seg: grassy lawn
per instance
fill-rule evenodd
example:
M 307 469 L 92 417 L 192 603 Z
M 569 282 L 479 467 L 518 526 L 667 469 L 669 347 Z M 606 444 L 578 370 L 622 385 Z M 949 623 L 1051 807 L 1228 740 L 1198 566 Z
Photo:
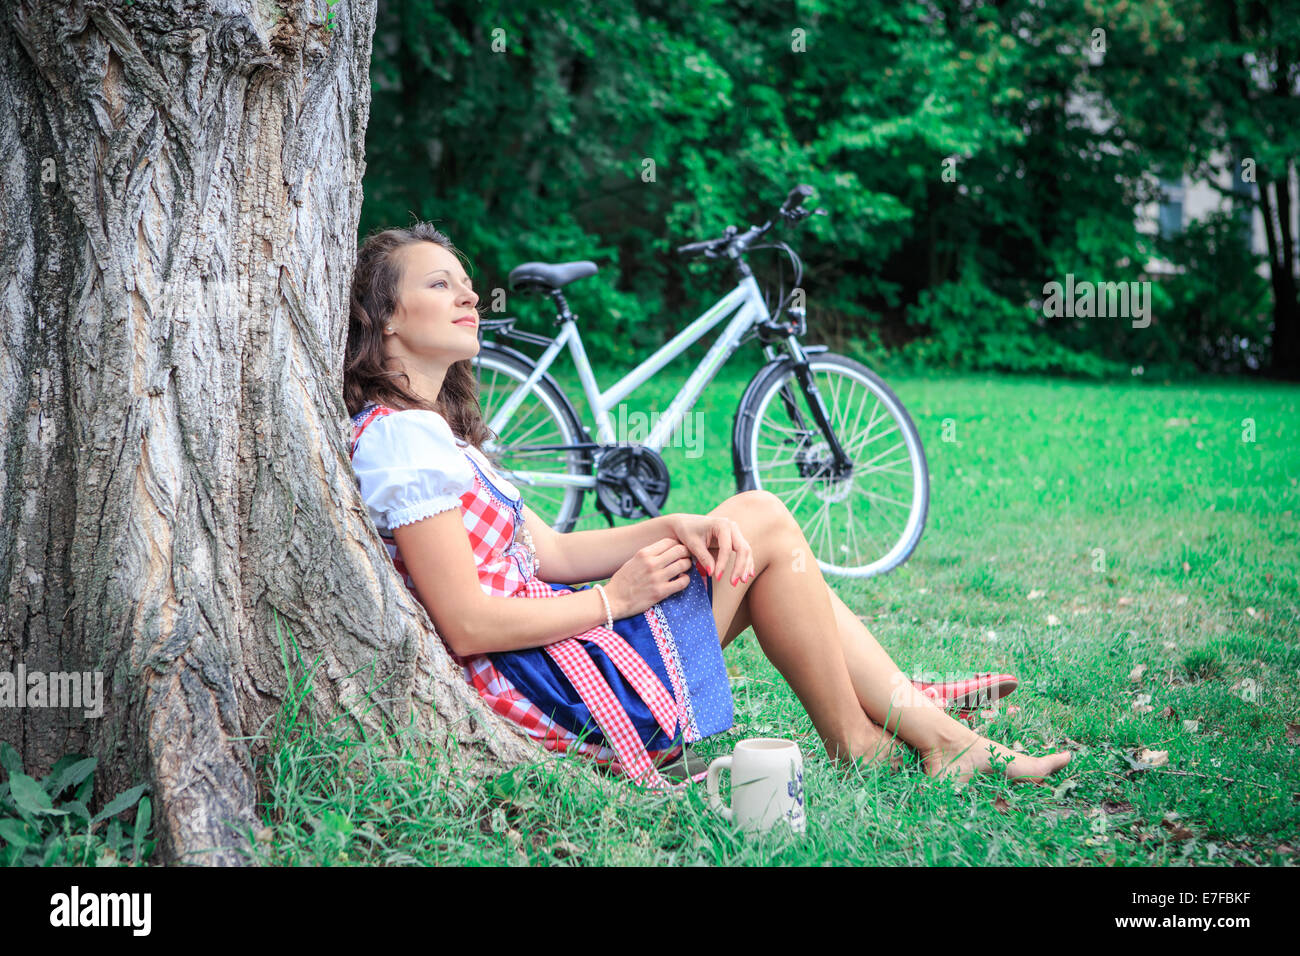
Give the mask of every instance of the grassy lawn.
M 364 780 L 340 781 L 335 760 L 354 744 L 303 734 L 281 748 L 267 775 L 275 794 L 263 859 L 271 862 L 689 864 L 1293 864 L 1300 844 L 1300 684 L 1298 484 L 1300 480 L 1300 388 L 1237 383 L 1096 385 L 1009 378 L 886 376 L 917 422 L 930 463 L 933 497 L 925 535 L 909 563 L 881 579 L 830 581 L 905 671 L 947 674 L 993 669 L 1015 672 L 1022 684 L 997 713 L 976 723 L 982 733 L 1035 754 L 1068 746 L 1075 754 L 1053 787 L 1010 785 L 982 776 L 963 789 L 925 778 L 917 762 L 900 772 L 840 769 L 829 762 L 800 704 L 747 631 L 724 652 L 733 678 L 737 726 L 698 745 L 704 757 L 722 755 L 747 736 L 795 737 L 803 750 L 809 815 L 807 838 L 742 838 L 708 811 L 701 786 L 678 799 L 623 790 L 618 799 L 565 782 L 544 764 L 486 784 L 457 777 L 435 761 L 374 765 Z M 735 491 L 730 468 L 731 417 L 753 367 L 737 358 L 699 402 L 703 447 L 666 450 L 674 486 L 667 509 L 704 513 Z M 636 396 L 636 409 L 663 408 L 685 377 L 668 369 Z M 1163 766 L 1132 763 L 1143 748 L 1168 754 Z M 944 419 L 955 422 L 955 441 L 942 441 Z M 1243 441 L 1243 419 L 1254 420 L 1255 441 Z M 600 370 L 606 388 L 616 375 Z

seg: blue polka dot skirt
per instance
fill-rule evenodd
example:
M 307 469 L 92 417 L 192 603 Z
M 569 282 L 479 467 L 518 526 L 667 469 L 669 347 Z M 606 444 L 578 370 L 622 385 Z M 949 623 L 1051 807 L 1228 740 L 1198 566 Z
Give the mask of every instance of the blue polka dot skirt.
M 649 666 L 675 700 L 678 719 L 675 737 L 669 738 L 651 711 L 607 654 L 592 641 L 580 641 L 625 709 L 648 751 L 690 743 L 729 730 L 734 724 L 733 701 L 712 607 L 713 583 L 696 561 L 692 564 L 687 587 L 639 614 L 614 620 L 613 628 Z M 491 653 L 492 664 L 552 720 L 596 744 L 606 740 L 579 694 L 544 648 Z M 576 588 L 552 583 L 548 587 L 563 593 L 589 589 L 592 585 Z

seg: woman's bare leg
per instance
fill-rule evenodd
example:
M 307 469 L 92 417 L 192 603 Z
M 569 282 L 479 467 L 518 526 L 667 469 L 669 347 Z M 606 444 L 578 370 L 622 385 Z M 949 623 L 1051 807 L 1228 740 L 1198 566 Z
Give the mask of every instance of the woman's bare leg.
M 753 509 L 753 497 L 764 493 L 752 492 L 735 496 L 717 508 L 749 514 L 743 522 L 736 518 L 754 551 L 755 577 L 731 587 L 730 580 L 737 572 L 728 560 L 726 568 L 714 568 L 713 607 L 723 647 L 754 619 L 757 638 L 766 656 L 787 680 L 808 713 L 830 757 L 843 761 L 887 756 L 893 745 L 868 718 L 860 703 L 841 651 L 834 611 L 825 585 L 792 567 L 788 557 L 795 540 L 771 507 Z M 742 615 L 737 615 L 742 599 L 746 605 Z
M 713 510 L 736 520 L 755 552 L 755 578 L 732 586 L 730 560 L 715 588 L 714 607 L 724 645 L 751 623 L 766 655 L 790 682 L 824 738 L 821 722 L 786 667 L 790 668 L 825 712 L 833 712 L 842 727 L 845 721 L 844 680 L 875 734 L 872 755 L 889 753 L 881 744 L 895 734 L 921 752 L 927 772 L 935 776 L 953 774 L 964 780 L 973 772 L 999 770 L 1014 778 L 1039 779 L 1063 767 L 1070 757 L 1066 751 L 1039 758 L 1010 751 L 953 719 L 916 688 L 826 582 L 799 527 L 782 502 L 769 492 L 755 491 L 733 496 Z M 833 636 L 836 656 L 827 651 L 827 635 Z M 812 644 L 813 654 L 806 654 L 805 641 Z
M 837 622 L 837 630 L 842 654 L 846 659 L 845 665 L 848 671 L 860 706 L 873 734 L 878 735 L 873 752 L 865 756 L 870 762 L 889 760 L 891 767 L 897 769 L 904 765 L 905 751 L 904 741 L 895 733 L 882 733 L 880 728 L 867 716 L 863 695 L 858 689 L 866 680 L 865 672 L 859 665 L 858 655 L 854 654 L 855 666 L 850 666 L 847 659 L 855 638 L 844 622 L 841 609 L 848 610 L 828 586 Z M 741 633 L 752 625 L 749 613 L 748 595 L 741 597 L 728 624 L 722 623 L 730 607 L 730 601 L 719 597 L 724 593 L 715 583 L 714 598 L 714 610 L 723 649 Z
M 919 745 L 927 772 L 934 776 L 954 773 L 963 780 L 974 770 L 992 770 L 990 745 L 1000 761 L 1013 760 L 1005 772 L 1012 777 L 1044 776 L 1039 771 L 1053 772 L 1069 760 L 1068 752 L 1063 752 L 1044 758 L 1027 758 L 979 735 L 954 719 L 914 686 L 861 621 L 832 589 L 828 588 L 838 623 L 846 662 L 856 688 L 862 685 L 871 701 L 863 705 L 871 715 L 876 696 L 872 690 L 879 682 L 879 675 L 886 674 L 892 691 L 889 703 L 900 710 L 898 722 L 886 722 L 883 716 L 876 719 L 913 742 L 900 728 L 910 719 L 930 727 L 938 744 L 926 739 Z

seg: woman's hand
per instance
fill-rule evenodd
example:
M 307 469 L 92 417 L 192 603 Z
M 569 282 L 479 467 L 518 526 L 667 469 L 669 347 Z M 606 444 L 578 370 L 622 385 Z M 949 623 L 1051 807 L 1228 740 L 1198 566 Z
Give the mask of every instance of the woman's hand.
M 676 537 L 705 568 L 707 573 L 714 575 L 719 581 L 733 551 L 736 556 L 731 584 L 748 579 L 754 575 L 754 559 L 752 549 L 734 520 L 717 516 L 676 513 L 669 515 L 671 529 Z M 716 563 L 710 551 L 710 545 L 716 545 L 717 551 Z
M 618 619 L 638 614 L 673 594 L 685 589 L 690 583 L 689 572 L 692 562 L 690 555 L 685 546 L 671 538 L 665 537 L 637 551 L 610 579 L 605 589 L 613 618 Z

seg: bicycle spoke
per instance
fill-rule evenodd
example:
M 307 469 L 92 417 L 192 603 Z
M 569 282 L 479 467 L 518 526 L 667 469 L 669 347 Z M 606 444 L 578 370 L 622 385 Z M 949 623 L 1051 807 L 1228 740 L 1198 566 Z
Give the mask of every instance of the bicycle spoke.
M 849 546 L 851 554 L 851 560 L 855 563 L 861 560 L 864 555 L 862 549 L 857 546 L 857 539 L 855 533 L 857 523 L 850 497 L 847 509 L 848 513 L 846 542 Z
M 847 429 L 842 426 L 847 418 L 848 403 L 841 404 L 840 400 L 843 387 L 830 380 L 822 392 L 830 394 L 832 401 L 830 420 L 838 435 L 851 437 L 842 440 L 846 456 L 853 458 L 868 446 L 898 430 L 897 422 L 887 430 L 872 434 L 875 424 L 888 415 L 887 411 L 882 414 L 880 399 L 876 399 L 865 431 L 857 434 L 857 427 L 867 406 L 865 402 L 859 404 L 853 427 Z M 888 466 L 866 467 L 863 476 L 888 470 Z M 857 391 L 857 382 L 850 382 L 848 387 L 850 400 Z M 906 472 L 897 472 L 901 476 L 911 476 L 910 457 L 901 460 L 910 466 Z M 875 461 L 881 456 L 877 455 L 871 462 Z M 792 431 L 774 426 L 783 431 Z
M 827 410 L 828 421 L 832 429 L 839 431 L 842 423 L 837 421 L 836 412 L 839 406 L 839 386 L 825 377 L 822 383 L 816 387 L 822 398 L 823 407 L 827 404 L 826 397 L 829 393 L 830 401 Z
M 870 558 L 871 554 L 866 554 L 858 540 L 859 531 L 870 539 L 875 538 L 867 522 L 861 518 L 853 506 L 854 500 L 850 494 L 843 501 L 845 516 L 843 523 L 842 548 L 836 549 L 827 549 L 823 554 L 823 560 L 837 564 L 843 563 L 846 551 L 849 562 L 855 565 Z M 888 548 L 887 542 L 882 551 Z
M 547 421 L 541 421 L 522 435 L 512 436 L 511 443 L 502 450 L 518 457 L 526 457 L 531 456 L 534 461 L 538 456 L 557 457 L 561 453 L 551 449 L 530 449 L 529 444 L 543 445 L 554 444 L 565 444 L 561 436 L 544 436 L 542 441 L 530 441 L 537 429 L 546 425 Z
M 879 548 L 867 522 L 859 519 L 858 512 L 849 504 L 848 509 L 847 532 L 846 537 L 851 549 L 851 560 L 855 563 L 871 557 Z M 871 548 L 871 552 L 865 552 L 863 546 L 858 543 L 858 532 L 860 525 L 862 534 Z M 887 551 L 888 544 L 886 541 L 885 547 Z
M 848 444 L 843 446 L 847 456 L 853 457 L 868 445 L 896 431 L 901 430 L 896 422 L 892 427 L 887 430 L 879 432 L 872 436 L 870 432 L 865 432 L 860 436 L 853 438 Z
M 518 488 L 526 504 L 551 526 L 572 529 L 580 511 L 584 490 L 563 485 L 533 484 L 518 477 L 520 472 L 535 472 L 538 480 L 545 481 L 547 475 L 563 476 L 583 474 L 583 454 L 561 447 L 583 440 L 580 432 L 571 436 L 567 421 L 548 398 L 540 381 L 520 396 L 521 400 L 501 430 L 492 449 L 498 471 Z M 511 359 L 485 352 L 473 363 L 479 385 L 479 402 L 484 423 L 488 424 L 524 385 L 528 369 Z
M 791 513 L 799 524 L 811 549 L 814 560 L 823 552 L 821 541 L 830 534 L 831 523 L 828 519 L 829 513 L 828 503 L 823 501 L 810 517 L 806 517 L 800 513 L 800 508 L 793 509 Z
M 883 456 L 889 454 L 900 447 L 905 448 L 905 442 L 900 441 L 881 452 L 871 459 L 863 463 L 861 467 L 866 468 L 870 467 Z
M 518 447 L 539 428 L 550 423 L 547 417 L 548 413 L 544 405 L 538 404 L 527 410 L 522 418 L 512 418 L 511 426 L 515 433 L 512 437 L 511 447 Z M 538 411 L 543 412 L 543 418 L 521 435 L 517 434 L 519 428 L 524 427 L 531 416 Z
M 858 426 L 861 420 L 862 413 L 865 407 L 865 403 L 859 405 L 857 417 L 855 419 L 852 429 L 846 430 L 845 434 L 852 436 L 856 434 Z M 869 421 L 867 431 L 870 431 L 871 425 L 874 420 L 874 408 L 871 421 Z M 877 400 L 876 407 L 879 408 L 879 400 Z M 851 437 L 849 440 L 852 441 Z
M 894 462 L 871 468 L 862 472 L 863 476 L 883 473 L 899 475 L 906 479 L 910 482 L 913 476 L 910 458 L 905 457 Z M 901 470 L 892 466 L 903 466 Z
M 832 421 L 837 434 L 853 434 L 861 417 L 862 405 L 858 406 L 858 415 L 851 430 L 844 427 L 847 422 L 848 409 L 857 389 L 857 383 L 850 381 L 849 386 L 849 397 L 850 401 L 845 403 L 845 411 L 841 418 L 832 417 Z M 834 392 L 836 408 L 839 408 L 839 401 L 838 388 Z
M 791 456 L 788 460 L 780 461 L 773 459 L 767 463 L 766 468 L 770 469 L 783 466 L 796 464 L 797 449 L 791 449 Z M 772 446 L 775 452 L 779 454 L 780 452 L 785 450 L 784 446 Z
M 826 520 L 829 515 L 829 510 L 824 501 L 822 506 L 816 513 L 813 518 L 806 522 L 800 521 L 805 537 L 813 547 L 814 553 L 819 552 L 814 542 L 820 532 L 824 533 L 828 530 L 830 522 Z
M 490 421 L 495 413 L 496 405 L 492 400 L 496 394 L 497 375 L 498 373 L 496 369 L 491 369 L 492 375 L 492 381 L 490 386 L 485 386 L 481 376 L 482 367 L 479 365 L 480 373 L 480 396 L 486 395 L 488 403 L 487 408 L 483 415 L 484 421 Z
M 895 500 L 880 492 L 873 491 L 855 482 L 855 486 L 859 488 L 860 492 L 869 496 L 874 496 L 883 500 L 895 501 Z M 912 482 L 894 482 L 901 492 L 905 493 L 910 490 L 912 486 Z M 905 512 L 910 511 L 911 505 L 910 499 L 896 502 Z M 877 485 L 880 487 L 888 489 L 887 485 Z
M 793 515 L 796 511 L 809 490 L 812 486 L 812 482 L 807 479 L 801 479 L 803 484 L 794 497 L 794 502 L 787 501 L 787 508 Z
M 863 531 L 871 543 L 873 555 L 882 555 L 888 552 L 898 537 L 898 531 L 888 527 L 887 523 L 879 521 L 863 521 Z M 878 512 L 872 511 L 872 516 Z
M 864 489 L 863 488 L 861 493 L 872 499 L 876 499 L 896 505 L 905 511 L 910 508 L 910 504 L 896 499 L 890 498 L 884 495 Z
M 861 420 L 862 415 L 866 403 L 862 403 L 859 407 L 852 429 L 846 429 L 843 433 L 851 437 L 847 440 L 851 442 L 857 440 L 858 426 Z M 881 404 L 879 399 L 877 398 L 866 427 L 862 434 L 866 435 L 870 433 L 877 420 L 876 413 L 879 409 Z
M 812 556 L 815 561 L 821 555 L 834 550 L 834 524 L 828 502 L 823 502 L 823 506 L 818 510 L 812 524 L 818 533 L 813 537 L 808 538 L 813 551 Z
M 796 435 L 789 438 L 779 438 L 779 435 L 776 440 L 771 442 L 760 442 L 760 444 L 766 444 L 776 448 L 782 448 L 791 446 L 798 447 L 803 437 Z
M 532 451 L 526 446 L 530 443 L 535 444 L 565 444 L 563 436 L 558 434 L 554 437 L 545 434 L 539 442 L 534 436 L 538 429 L 549 426 L 554 433 L 554 423 L 546 406 L 538 402 L 529 406 L 525 402 L 522 415 L 517 412 L 507 425 L 509 438 L 503 435 L 499 450 L 503 457 L 525 458 L 531 456 L 530 464 L 537 461 L 538 456 L 554 457 L 558 459 L 561 453 L 552 450 Z M 490 419 L 496 408 L 495 402 L 490 411 L 484 414 L 485 422 Z M 530 419 L 539 413 L 542 417 L 534 424 L 529 425 Z M 508 392 L 513 395 L 513 388 Z
M 773 425 L 772 427 L 778 431 L 788 433 L 789 437 L 783 439 L 777 436 L 780 444 L 773 447 L 782 447 L 789 444 L 793 444 L 796 448 L 804 441 L 805 434 L 793 428 L 786 429 L 779 426 Z

